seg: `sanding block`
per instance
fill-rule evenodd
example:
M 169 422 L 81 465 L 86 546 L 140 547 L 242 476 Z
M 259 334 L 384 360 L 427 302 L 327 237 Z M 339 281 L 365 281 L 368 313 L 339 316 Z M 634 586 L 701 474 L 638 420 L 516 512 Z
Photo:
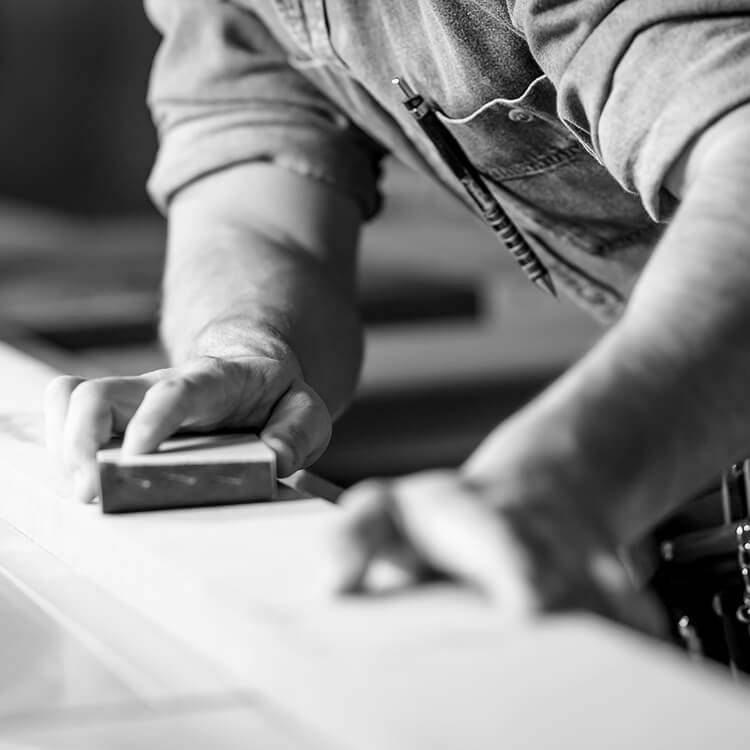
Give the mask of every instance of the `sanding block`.
M 114 441 L 97 453 L 100 503 L 103 513 L 116 513 L 229 504 L 273 499 L 276 487 L 276 455 L 255 435 L 244 433 L 193 436 L 180 436 L 167 440 L 153 453 L 131 456 L 122 455 L 119 441 Z

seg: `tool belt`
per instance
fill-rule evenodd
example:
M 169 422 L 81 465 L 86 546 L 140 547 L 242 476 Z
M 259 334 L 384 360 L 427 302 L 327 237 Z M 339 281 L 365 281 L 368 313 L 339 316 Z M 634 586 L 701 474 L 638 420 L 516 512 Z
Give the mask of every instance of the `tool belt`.
M 667 608 L 675 639 L 695 660 L 710 659 L 729 665 L 735 672 L 750 674 L 750 515 L 748 499 L 750 495 L 750 459 L 733 466 L 723 474 L 720 487 L 706 493 L 699 499 L 714 522 L 699 530 L 686 530 L 678 520 L 666 524 L 657 531 L 659 565 L 651 585 Z

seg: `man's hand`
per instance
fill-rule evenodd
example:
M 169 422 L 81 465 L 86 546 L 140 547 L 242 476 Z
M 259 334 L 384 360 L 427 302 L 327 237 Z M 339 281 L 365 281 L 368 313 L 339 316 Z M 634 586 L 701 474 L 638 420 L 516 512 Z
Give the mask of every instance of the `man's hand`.
M 178 430 L 246 429 L 256 431 L 277 456 L 278 472 L 282 477 L 317 460 L 330 439 L 331 419 L 347 405 L 355 386 L 361 355 L 361 329 L 355 303 L 354 266 L 361 212 L 354 200 L 319 182 L 267 163 L 249 163 L 209 175 L 183 189 L 171 201 L 161 329 L 162 340 L 175 367 L 132 377 L 110 377 L 87 381 L 71 377 L 58 378 L 49 386 L 46 401 L 48 443 L 64 474 L 73 480 L 72 493 L 81 500 L 90 500 L 97 492 L 95 452 L 115 434 L 124 434 L 124 451 L 137 454 L 155 449 L 161 441 Z
M 501 426 L 484 443 L 459 474 L 426 475 L 353 489 L 343 500 L 346 510 L 338 541 L 339 589 L 365 587 L 375 560 L 390 556 L 428 567 L 480 588 L 510 613 L 583 607 L 652 630 L 654 611 L 634 594 L 612 550 L 641 538 L 723 468 L 747 455 L 750 438 L 750 402 L 747 396 L 750 359 L 750 221 L 746 207 L 750 181 L 750 107 L 742 107 L 711 127 L 686 153 L 667 184 L 682 199 L 678 211 L 642 275 L 623 317 L 578 363 L 534 401 Z
M 552 502 L 530 504 L 520 501 L 510 485 L 499 480 L 484 482 L 473 481 L 455 471 L 421 473 L 394 481 L 371 481 L 355 486 L 340 499 L 345 511 L 332 545 L 330 566 L 336 573 L 330 587 L 340 592 L 371 589 L 380 562 L 398 567 L 402 583 L 417 582 L 426 571 L 442 573 L 481 592 L 510 619 L 545 611 L 585 609 L 654 634 L 663 631 L 661 617 L 655 606 L 633 588 L 623 567 L 597 528 Z
M 65 376 L 57 378 L 48 387 L 45 406 L 48 445 L 63 475 L 72 482 L 71 495 L 82 501 L 90 501 L 97 493 L 96 451 L 114 435 L 124 433 L 123 451 L 133 454 L 154 450 L 163 440 L 180 429 L 207 431 L 219 428 L 255 430 L 276 455 L 279 475 L 284 476 L 315 461 L 327 446 L 331 430 L 331 418 L 323 400 L 305 383 L 297 359 L 291 354 L 278 359 L 267 356 L 203 357 L 190 360 L 178 367 L 160 370 L 133 377 L 109 377 L 86 381 L 80 378 Z

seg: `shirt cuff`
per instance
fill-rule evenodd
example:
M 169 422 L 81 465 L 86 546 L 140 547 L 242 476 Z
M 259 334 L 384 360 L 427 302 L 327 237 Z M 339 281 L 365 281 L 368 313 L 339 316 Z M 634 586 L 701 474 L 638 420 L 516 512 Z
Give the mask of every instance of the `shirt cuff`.
M 260 162 L 272 163 L 308 178 L 319 181 L 353 198 L 359 205 L 365 219 L 370 219 L 379 211 L 382 199 L 377 187 L 382 152 L 376 150 L 367 137 L 350 124 L 341 122 L 322 132 L 319 124 L 313 127 L 305 123 L 305 114 L 295 117 L 288 112 L 275 113 L 270 109 L 256 112 L 251 109 L 213 113 L 209 116 L 181 118 L 182 122 L 172 126 L 164 133 L 157 158 L 148 181 L 148 191 L 158 208 L 165 213 L 171 199 L 182 188 L 210 174 L 245 163 Z
M 668 219 L 678 202 L 663 186 L 669 171 L 689 144 L 723 116 L 750 101 L 750 34 L 741 37 L 725 41 L 695 64 L 690 76 L 684 80 L 667 96 L 663 109 L 648 130 L 634 168 L 635 185 L 650 215 L 657 220 Z
M 718 11 L 715 0 L 672 0 L 669 4 L 649 0 L 601 0 L 596 13 L 583 11 L 584 2 L 564 4 L 548 14 L 524 19 L 540 61 L 557 85 L 560 116 L 626 190 L 638 193 L 651 217 L 659 221 L 669 217 L 677 202 L 664 187 L 665 178 L 686 147 L 709 126 L 730 111 L 750 101 L 750 20 L 747 0 L 727 0 Z

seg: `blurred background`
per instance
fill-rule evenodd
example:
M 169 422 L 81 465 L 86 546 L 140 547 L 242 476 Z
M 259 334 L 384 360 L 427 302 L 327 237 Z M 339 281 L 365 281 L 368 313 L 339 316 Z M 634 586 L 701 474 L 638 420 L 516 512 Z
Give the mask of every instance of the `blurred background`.
M 138 3 L 97 0 L 0 0 L 0 337 L 65 371 L 86 375 L 133 374 L 166 364 L 155 335 L 165 231 L 164 221 L 150 205 L 144 187 L 157 144 L 144 100 L 150 64 L 159 40 Z M 394 163 L 387 166 L 385 212 L 365 230 L 359 292 L 367 326 L 367 352 L 361 389 L 354 406 L 336 427 L 331 447 L 316 469 L 328 478 L 345 485 L 370 474 L 386 475 L 460 463 L 492 427 L 534 395 L 590 346 L 598 328 L 568 302 L 554 303 L 529 285 L 488 231 L 434 188 Z

